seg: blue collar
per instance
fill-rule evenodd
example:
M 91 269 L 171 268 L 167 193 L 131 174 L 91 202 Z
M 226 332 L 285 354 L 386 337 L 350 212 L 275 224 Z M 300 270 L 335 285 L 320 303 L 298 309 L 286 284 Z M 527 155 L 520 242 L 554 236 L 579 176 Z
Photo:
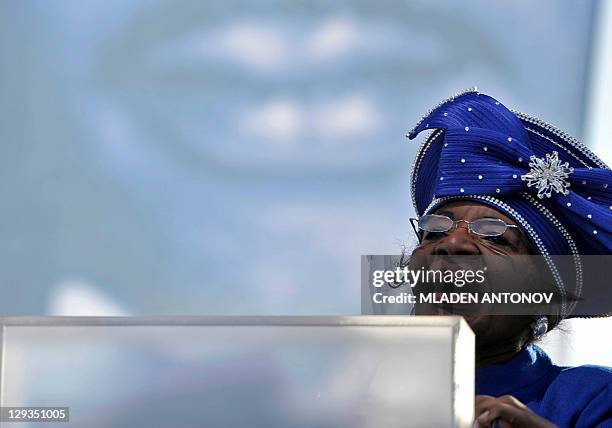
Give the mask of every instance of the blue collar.
M 559 373 L 561 368 L 553 364 L 547 354 L 540 347 L 533 345 L 528 345 L 510 360 L 501 364 L 493 364 L 480 367 L 476 371 L 476 393 L 498 397 L 507 394 L 511 394 L 523 401 L 529 401 L 542 393 Z

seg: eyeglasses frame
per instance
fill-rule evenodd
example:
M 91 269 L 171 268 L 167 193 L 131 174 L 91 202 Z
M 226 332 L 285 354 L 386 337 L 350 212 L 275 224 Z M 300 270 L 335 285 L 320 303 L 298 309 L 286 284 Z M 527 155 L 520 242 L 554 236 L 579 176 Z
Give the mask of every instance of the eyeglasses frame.
M 457 224 L 461 222 L 465 223 L 468 225 L 467 229 L 469 233 L 473 234 L 480 237 L 487 237 L 500 236 L 508 230 L 508 228 L 518 228 L 518 226 L 513 224 L 508 224 L 501 219 L 495 219 L 504 223 L 506 230 L 498 235 L 481 235 L 477 233 L 472 230 L 471 224 L 483 219 L 478 219 L 474 221 L 469 221 L 461 219 L 455 220 L 447 216 L 442 215 L 438 214 L 426 214 L 428 215 L 448 218 L 449 220 L 453 221 L 453 226 L 447 230 L 440 233 L 446 233 L 457 228 Z M 421 216 L 419 219 L 415 218 L 410 218 L 409 220 L 414 231 L 418 238 L 420 243 L 422 241 L 422 237 L 420 236 L 420 232 L 425 231 L 418 228 L 418 221 L 425 216 Z

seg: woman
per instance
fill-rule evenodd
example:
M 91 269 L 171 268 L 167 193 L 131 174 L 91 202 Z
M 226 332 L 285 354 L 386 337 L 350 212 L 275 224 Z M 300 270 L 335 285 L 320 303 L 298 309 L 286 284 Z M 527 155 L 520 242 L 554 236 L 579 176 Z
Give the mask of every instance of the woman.
M 418 217 L 420 244 L 413 254 L 434 257 L 465 255 L 514 257 L 535 254 L 544 259 L 548 276 L 559 298 L 552 312 L 511 315 L 469 313 L 464 316 L 476 334 L 476 393 L 475 426 L 528 427 L 612 427 L 612 369 L 598 366 L 562 367 L 554 365 L 546 354 L 533 343 L 563 319 L 574 316 L 603 316 L 612 312 L 610 299 L 585 298 L 585 291 L 595 285 L 594 269 L 584 269 L 586 255 L 609 255 L 612 251 L 612 171 L 588 149 L 566 134 L 539 120 L 519 113 L 513 113 L 496 100 L 473 89 L 457 95 L 441 103 L 429 112 L 408 135 L 411 139 L 424 130 L 433 130 L 417 153 L 411 178 L 413 201 Z M 525 259 L 524 265 L 511 267 L 514 283 L 525 289 L 538 276 Z M 431 308 L 417 307 L 417 313 L 437 313 Z

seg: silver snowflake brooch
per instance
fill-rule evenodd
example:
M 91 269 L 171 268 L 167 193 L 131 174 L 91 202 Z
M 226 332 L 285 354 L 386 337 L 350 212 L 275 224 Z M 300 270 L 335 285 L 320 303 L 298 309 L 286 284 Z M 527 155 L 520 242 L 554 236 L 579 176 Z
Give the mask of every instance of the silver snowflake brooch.
M 537 158 L 534 154 L 530 158 L 529 166 L 530 168 L 529 173 L 521 176 L 521 180 L 526 181 L 528 187 L 536 186 L 538 191 L 537 196 L 541 199 L 545 197 L 550 198 L 553 191 L 565 195 L 570 194 L 567 189 L 570 185 L 568 178 L 574 169 L 570 167 L 568 162 L 562 163 L 558 156 L 557 152 L 553 150 L 552 154 L 547 153 L 545 158 Z

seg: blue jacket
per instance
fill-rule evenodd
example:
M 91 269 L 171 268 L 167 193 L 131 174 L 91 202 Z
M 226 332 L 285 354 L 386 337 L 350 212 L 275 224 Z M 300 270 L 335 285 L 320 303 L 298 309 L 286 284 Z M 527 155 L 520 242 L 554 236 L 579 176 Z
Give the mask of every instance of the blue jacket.
M 546 353 L 540 348 L 534 345 L 529 345 L 506 363 L 489 365 L 478 368 L 476 372 L 476 393 L 493 396 L 512 395 L 525 404 L 537 414 L 563 428 L 567 427 L 584 428 L 612 428 L 612 368 L 590 365 L 575 367 L 562 367 L 554 365 Z

